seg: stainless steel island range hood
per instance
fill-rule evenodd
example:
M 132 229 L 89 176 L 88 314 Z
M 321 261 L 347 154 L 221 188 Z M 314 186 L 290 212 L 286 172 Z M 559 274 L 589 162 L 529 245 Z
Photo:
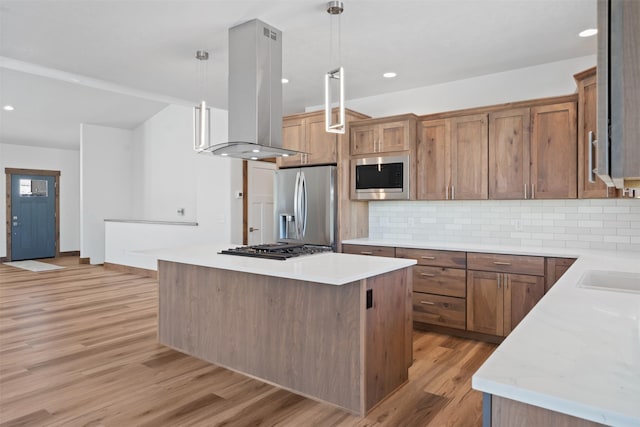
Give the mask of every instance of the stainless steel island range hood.
M 205 151 L 218 155 L 250 160 L 295 155 L 299 152 L 282 149 L 282 32 L 259 20 L 255 19 L 229 29 L 228 133 L 229 142 L 209 146 Z

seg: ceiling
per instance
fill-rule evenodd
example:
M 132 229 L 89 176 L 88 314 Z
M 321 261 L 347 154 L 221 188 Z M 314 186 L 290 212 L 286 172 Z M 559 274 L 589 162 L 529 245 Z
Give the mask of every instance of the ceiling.
M 306 106 L 323 104 L 323 75 L 331 66 L 330 59 L 337 49 L 330 51 L 331 25 L 338 21 L 327 14 L 324 0 L 199 0 L 98 0 L 0 0 L 0 104 L 14 104 L 16 111 L 0 111 L 0 142 L 68 148 L 79 147 L 79 123 L 133 128 L 171 102 L 191 104 L 204 96 L 213 107 L 227 108 L 227 30 L 231 27 L 256 17 L 283 31 L 283 75 L 291 81 L 283 87 L 284 114 L 304 111 Z M 345 68 L 347 100 L 595 54 L 596 38 L 577 38 L 578 31 L 596 26 L 596 0 L 390 0 L 384 1 L 344 0 L 345 13 L 340 17 L 342 62 Z M 197 49 L 209 50 L 210 59 L 206 64 L 206 88 L 198 74 L 199 62 L 194 56 Z M 396 71 L 396 79 L 383 79 L 382 72 Z

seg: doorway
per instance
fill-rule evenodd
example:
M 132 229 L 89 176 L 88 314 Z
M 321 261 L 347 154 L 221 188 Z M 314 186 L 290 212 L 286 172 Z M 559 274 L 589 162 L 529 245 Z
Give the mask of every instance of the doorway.
M 6 208 L 7 222 L 7 259 L 12 261 L 59 257 L 59 171 L 5 168 L 6 180 L 7 204 Z
M 275 163 L 262 161 L 245 161 L 246 172 L 245 177 L 245 198 L 246 205 L 244 227 L 244 244 L 254 245 L 266 243 L 271 243 L 275 241 L 274 206 L 274 175 L 276 168 Z

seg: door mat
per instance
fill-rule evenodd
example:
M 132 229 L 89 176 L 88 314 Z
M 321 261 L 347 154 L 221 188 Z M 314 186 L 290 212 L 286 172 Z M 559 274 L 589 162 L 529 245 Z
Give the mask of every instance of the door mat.
M 54 265 L 46 263 L 36 261 L 28 260 L 23 261 L 7 262 L 3 264 L 6 265 L 27 270 L 34 272 L 50 271 L 51 270 L 63 269 L 64 267 Z

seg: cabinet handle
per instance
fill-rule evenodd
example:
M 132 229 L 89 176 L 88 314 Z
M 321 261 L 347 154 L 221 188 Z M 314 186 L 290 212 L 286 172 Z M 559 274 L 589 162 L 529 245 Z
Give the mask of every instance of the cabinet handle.
M 421 259 L 435 260 L 435 257 L 433 256 L 421 256 Z
M 453 186 L 451 186 L 451 200 L 455 200 L 455 187 Z
M 500 265 L 509 266 L 512 264 L 508 262 L 502 262 L 496 261 L 492 263 L 496 264 L 494 265 Z
M 527 197 L 527 185 L 525 182 L 524 187 L 524 198 L 526 201 Z
M 420 304 L 431 305 L 435 305 L 435 303 L 434 302 L 426 301 L 422 300 L 421 302 L 420 300 Z
M 435 274 L 427 273 L 420 273 L 421 276 L 430 277 L 435 277 Z
M 595 183 L 595 177 L 593 163 L 593 148 L 597 142 L 593 138 L 593 131 L 589 131 L 588 136 L 587 150 L 588 152 L 588 179 L 589 183 Z
M 449 200 L 449 186 L 447 186 L 445 190 L 445 200 Z
M 535 199 L 535 184 L 531 184 L 531 199 Z
M 501 281 L 502 275 L 498 275 L 497 278 L 497 288 L 500 289 L 501 289 Z
M 374 253 L 370 251 L 361 251 L 360 253 L 363 255 L 371 255 Z

